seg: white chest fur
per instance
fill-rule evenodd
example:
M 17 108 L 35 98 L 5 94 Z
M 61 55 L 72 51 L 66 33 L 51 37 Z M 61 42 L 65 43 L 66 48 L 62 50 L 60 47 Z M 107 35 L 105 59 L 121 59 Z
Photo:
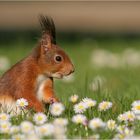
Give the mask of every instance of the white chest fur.
M 43 93 L 44 95 L 43 91 L 45 84 L 45 83 L 48 78 L 49 77 L 47 77 L 44 75 L 39 75 L 36 82 L 37 87 L 36 90 L 37 88 L 36 93 L 37 97 L 41 102 L 43 99 Z

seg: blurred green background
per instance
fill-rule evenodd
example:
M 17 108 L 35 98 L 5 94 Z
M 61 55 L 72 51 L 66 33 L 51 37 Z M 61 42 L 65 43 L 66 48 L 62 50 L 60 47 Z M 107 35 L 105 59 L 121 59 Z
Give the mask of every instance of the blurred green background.
M 41 13 L 53 17 L 56 24 L 57 32 L 57 42 L 69 55 L 75 66 L 75 72 L 73 76 L 63 80 L 55 80 L 55 88 L 60 99 L 67 104 L 68 97 L 73 94 L 77 94 L 82 97 L 86 96 L 95 98 L 96 100 L 111 99 L 119 104 L 125 98 L 130 104 L 134 99 L 138 99 L 140 96 L 139 89 L 140 91 L 140 73 L 139 75 L 140 67 L 140 16 L 139 18 L 140 10 L 140 2 L 65 2 L 58 2 L 0 2 L 0 68 L 0 73 L 1 75 L 11 66 L 29 54 L 33 47 L 35 47 L 41 35 L 38 19 L 38 15 Z

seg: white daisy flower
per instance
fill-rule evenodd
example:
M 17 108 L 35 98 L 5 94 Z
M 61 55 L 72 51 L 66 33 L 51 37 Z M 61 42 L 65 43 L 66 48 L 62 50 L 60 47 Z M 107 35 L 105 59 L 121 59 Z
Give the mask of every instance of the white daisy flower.
M 72 122 L 76 123 L 77 124 L 86 124 L 84 123 L 88 121 L 87 120 L 86 116 L 85 116 L 81 114 L 76 114 L 78 115 L 74 115 L 72 118 Z
M 106 125 L 107 127 L 107 129 L 112 130 L 114 130 L 117 126 L 115 121 L 113 120 L 108 120 Z
M 8 69 L 10 67 L 10 63 L 8 58 L 4 56 L 1 56 L 0 59 L 0 71 L 4 71 Z
M 34 128 L 33 124 L 31 122 L 27 121 L 23 121 L 20 125 L 20 126 L 22 133 L 29 134 Z
M 135 114 L 131 111 L 128 111 L 124 113 L 119 115 L 118 118 L 118 119 L 121 123 L 122 121 L 127 122 L 132 122 L 136 120 L 136 118 Z
M 16 103 L 17 106 L 20 107 L 24 108 L 24 107 L 28 106 L 28 101 L 26 99 L 22 98 L 21 98 L 17 100 Z
M 36 135 L 35 131 L 32 131 L 30 134 L 26 135 L 26 140 L 41 140 L 37 134 Z M 24 140 L 25 140 L 25 139 L 24 138 Z
M 125 112 L 125 115 L 127 119 L 127 121 L 133 122 L 136 118 L 135 114 L 131 111 L 127 111 L 129 112 Z
M 53 135 L 54 139 L 60 140 L 64 140 L 67 139 L 65 132 L 66 134 L 66 127 L 61 125 L 54 125 L 54 134 Z
M 10 115 L 5 113 L 0 113 L 0 122 L 5 121 L 9 121 Z
M 64 118 L 56 118 L 53 122 L 54 125 L 65 126 L 68 124 L 68 120 Z
M 3 133 L 9 133 L 10 131 L 11 123 L 6 121 L 4 121 L 0 123 L 0 132 Z
M 119 133 L 115 135 L 113 139 L 114 140 L 122 140 L 126 137 L 124 136 L 126 135 L 122 134 Z
M 118 116 L 118 120 L 121 122 L 128 120 L 127 119 L 125 114 L 121 114 Z
M 89 128 L 91 128 L 92 130 L 101 129 L 99 128 L 104 128 L 106 124 L 99 118 L 93 118 L 93 119 L 89 121 Z
M 86 105 L 87 104 L 88 107 L 91 108 L 89 107 L 94 107 L 96 105 L 96 101 L 91 99 L 92 98 L 84 98 L 83 101 Z
M 64 105 L 61 103 L 53 103 L 50 107 L 50 113 L 54 116 L 60 116 L 62 114 L 65 109 Z
M 90 135 L 89 140 L 99 140 L 100 139 L 100 135 L 99 134 L 95 134 L 91 136 Z
M 45 125 L 35 127 L 36 134 L 40 136 L 40 137 L 47 136 L 51 136 L 54 132 L 54 126 L 53 125 L 48 123 L 49 124 L 43 124 Z
M 96 76 L 93 80 L 89 86 L 89 87 L 92 91 L 96 91 L 103 87 L 106 81 L 105 77 L 101 76 Z
M 78 101 L 79 96 L 75 94 L 73 95 L 69 98 L 70 102 L 75 103 Z
M 20 131 L 20 127 L 18 126 L 12 125 L 14 126 L 11 126 L 10 130 L 10 134 L 15 134 L 19 132 Z
M 120 125 L 116 127 L 117 132 L 120 133 L 124 133 L 124 130 L 126 126 L 124 125 Z
M 79 103 L 74 105 L 74 109 L 75 113 L 82 113 L 86 111 L 87 107 L 88 107 L 86 103 L 82 102 Z
M 136 101 L 135 100 L 132 104 L 132 110 L 136 116 L 138 120 L 139 118 L 140 120 L 140 100 Z
M 41 112 L 34 114 L 34 115 L 33 119 L 35 123 L 39 125 L 44 124 L 47 120 L 47 116 L 43 113 L 39 113 Z
M 135 132 L 124 125 L 119 125 L 116 130 L 118 131 L 118 133 L 122 134 L 126 137 L 127 136 L 132 136 L 134 133 Z
M 105 111 L 111 108 L 112 106 L 112 102 L 104 101 L 100 103 L 98 107 L 99 109 L 99 111 Z
M 22 140 L 26 139 L 25 135 L 21 134 L 14 134 L 16 135 L 12 135 L 12 140 Z
M 127 127 L 125 127 L 124 132 L 125 136 L 132 136 L 134 133 L 135 132 Z

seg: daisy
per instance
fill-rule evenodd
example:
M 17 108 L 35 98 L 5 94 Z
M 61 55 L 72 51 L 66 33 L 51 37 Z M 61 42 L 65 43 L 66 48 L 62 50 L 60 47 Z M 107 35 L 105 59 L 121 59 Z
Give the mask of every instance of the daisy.
M 10 66 L 10 62 L 8 58 L 7 57 L 1 56 L 0 59 L 0 71 L 4 71 L 8 69 Z
M 117 126 L 115 121 L 113 120 L 108 120 L 106 125 L 107 127 L 107 129 L 112 130 L 114 130 Z
M 69 98 L 70 102 L 75 103 L 77 102 L 79 97 L 77 97 L 79 96 L 75 94 L 73 95 Z
M 132 136 L 134 133 L 135 132 L 127 127 L 125 127 L 124 132 L 125 136 Z
M 138 120 L 139 118 L 140 120 L 140 100 L 136 101 L 135 100 L 132 104 L 132 110 L 136 116 Z
M 68 124 L 68 120 L 64 118 L 56 118 L 53 122 L 54 125 L 65 126 Z
M 25 139 L 25 135 L 21 134 L 14 134 L 16 135 L 12 135 L 12 139 L 15 140 L 24 140 Z
M 11 126 L 10 130 L 10 134 L 15 134 L 19 132 L 20 131 L 20 127 L 18 126 L 12 125 L 14 126 Z
M 37 134 L 42 137 L 45 136 L 51 136 L 54 132 L 54 126 L 53 125 L 48 123 L 49 124 L 43 124 L 45 125 L 35 127 L 36 134 Z
M 33 119 L 35 123 L 39 125 L 44 124 L 47 120 L 47 118 L 45 114 L 43 113 L 38 113 L 34 114 L 34 115 Z
M 127 122 L 133 122 L 136 118 L 135 114 L 131 111 L 128 111 L 124 113 L 119 115 L 118 118 L 118 119 L 121 123 L 122 121 Z
M 61 103 L 53 103 L 50 107 L 50 113 L 54 116 L 60 116 L 62 114 L 65 109 L 64 105 Z
M 100 76 L 96 76 L 93 80 L 89 86 L 89 87 L 92 91 L 96 91 L 103 87 L 106 81 L 104 77 Z
M 17 106 L 23 108 L 27 106 L 28 106 L 28 101 L 26 99 L 22 98 L 21 98 L 17 100 L 16 103 Z
M 120 125 L 116 127 L 117 132 L 119 133 L 123 133 L 125 128 L 125 125 Z
M 89 129 L 90 127 L 93 131 L 94 130 L 101 128 L 104 128 L 105 127 L 105 123 L 99 118 L 93 118 L 93 119 L 89 121 Z
M 3 133 L 9 133 L 11 125 L 11 123 L 6 121 L 4 121 L 0 123 L 0 132 Z
M 96 101 L 91 99 L 92 98 L 84 98 L 83 101 L 87 106 L 88 108 L 93 107 L 96 105 Z
M 4 113 L 0 113 L 0 122 L 3 121 L 9 121 L 9 117 L 10 118 L 9 114 Z
M 118 120 L 121 122 L 128 120 L 127 119 L 125 114 L 121 114 L 118 116 Z
M 99 109 L 99 111 L 105 111 L 111 108 L 112 106 L 112 102 L 104 101 L 100 103 L 98 107 Z
M 34 128 L 32 123 L 28 121 L 23 121 L 20 125 L 20 126 L 22 133 L 29 134 L 33 129 Z
M 54 134 L 53 135 L 54 139 L 60 140 L 64 140 L 67 139 L 65 132 L 66 134 L 66 127 L 61 125 L 54 125 Z
M 127 119 L 127 121 L 133 122 L 136 118 L 135 114 L 131 111 L 127 111 L 129 112 L 125 112 L 125 115 Z
M 119 125 L 117 128 L 117 130 L 119 133 L 124 135 L 125 136 L 132 136 L 134 133 L 135 132 L 124 125 Z
M 123 140 L 125 137 L 125 135 L 123 134 L 118 133 L 120 134 L 116 134 L 113 139 L 114 140 Z
M 72 118 L 72 122 L 76 123 L 77 124 L 86 124 L 84 123 L 88 121 L 87 120 L 86 116 L 85 116 L 81 114 L 76 114 L 78 115 L 74 115 Z
M 27 135 L 26 136 L 26 140 L 41 140 L 37 134 L 36 135 L 35 131 L 31 131 L 31 133 Z M 23 140 L 25 140 L 24 138 Z
M 89 140 L 99 140 L 100 139 L 100 135 L 99 134 L 95 134 L 91 136 L 90 135 Z
M 86 111 L 87 107 L 88 107 L 86 103 L 82 102 L 79 103 L 74 105 L 74 109 L 75 113 L 82 113 Z

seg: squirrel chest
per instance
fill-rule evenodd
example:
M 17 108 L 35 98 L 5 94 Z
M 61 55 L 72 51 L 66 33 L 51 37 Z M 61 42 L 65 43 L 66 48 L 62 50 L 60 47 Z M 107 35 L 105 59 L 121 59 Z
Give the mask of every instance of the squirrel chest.
M 47 87 L 50 87 L 50 89 L 53 83 L 52 79 L 51 79 L 44 75 L 40 75 L 37 77 L 36 84 L 36 94 L 39 101 L 43 101 L 44 100 L 44 96 L 45 90 Z
M 53 88 L 53 78 L 47 77 L 48 76 L 41 74 L 43 75 L 39 75 L 37 78 L 36 83 L 36 96 L 40 102 L 41 101 L 47 102 L 47 99 L 50 99 L 48 97 L 53 95 L 51 95 Z M 47 91 L 48 94 L 47 95 L 45 94 Z

